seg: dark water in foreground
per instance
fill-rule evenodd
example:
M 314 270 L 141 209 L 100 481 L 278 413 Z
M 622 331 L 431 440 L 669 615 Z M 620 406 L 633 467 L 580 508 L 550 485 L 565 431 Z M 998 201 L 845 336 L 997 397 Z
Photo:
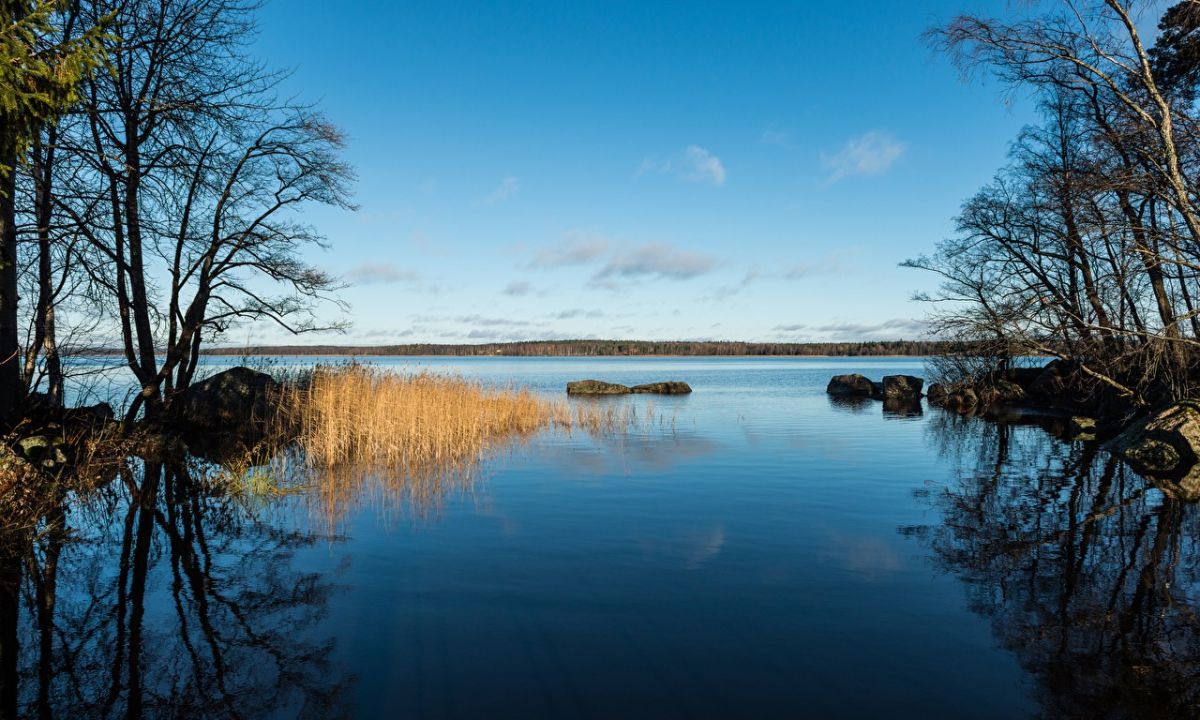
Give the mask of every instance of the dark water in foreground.
M 921 415 L 884 415 L 879 404 L 836 404 L 822 392 L 830 374 L 922 374 L 921 362 L 901 359 L 698 359 L 497 359 L 421 362 L 559 392 L 566 381 L 590 376 L 623 383 L 682 378 L 696 389 L 686 398 L 622 398 L 661 418 L 653 427 L 614 437 L 547 435 L 496 458 L 476 475 L 413 488 L 393 483 L 350 485 L 336 496 L 218 492 L 197 481 L 206 469 L 160 470 L 114 484 L 98 501 L 67 514 L 67 531 L 40 536 L 23 584 L 18 626 L 21 713 L 59 717 L 771 718 L 776 717 L 1188 717 L 1196 715 L 1200 681 L 1197 507 L 1173 502 L 1097 447 L 1059 442 L 1036 427 L 1004 427 L 927 410 Z

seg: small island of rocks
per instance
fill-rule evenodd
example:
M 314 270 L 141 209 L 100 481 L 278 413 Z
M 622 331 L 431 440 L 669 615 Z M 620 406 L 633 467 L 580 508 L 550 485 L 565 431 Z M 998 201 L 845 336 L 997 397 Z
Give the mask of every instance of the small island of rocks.
M 590 396 L 636 394 L 655 394 L 670 395 L 689 394 L 693 391 L 686 382 L 676 381 L 659 382 L 630 386 L 590 379 L 567 383 L 567 394 L 574 396 Z

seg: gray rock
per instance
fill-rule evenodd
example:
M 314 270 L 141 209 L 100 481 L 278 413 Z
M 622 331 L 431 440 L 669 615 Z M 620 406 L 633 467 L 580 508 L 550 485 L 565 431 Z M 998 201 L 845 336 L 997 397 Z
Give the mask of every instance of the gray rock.
M 21 438 L 17 443 L 21 453 L 26 459 L 33 460 L 39 459 L 51 449 L 52 445 L 50 438 L 42 435 L 37 435 Z
M 610 395 L 629 394 L 633 392 L 631 388 L 624 385 L 606 382 L 592 379 L 570 382 L 567 385 L 567 395 Z
M 1096 439 L 1096 418 L 1086 418 L 1080 415 L 1075 415 L 1067 424 L 1067 433 L 1069 438 L 1075 440 L 1092 440 Z
M 67 465 L 70 459 L 66 451 L 70 449 L 62 438 L 58 436 L 35 435 L 21 438 L 16 443 L 20 457 L 30 464 L 48 470 L 52 470 Z
M 173 400 L 172 409 L 179 422 L 188 428 L 219 431 L 227 433 L 235 432 L 252 422 L 265 420 L 271 416 L 271 403 L 281 390 L 278 382 L 269 375 L 244 367 L 235 367 L 193 384 Z
M 1110 441 L 1107 445 L 1139 472 L 1148 475 L 1181 478 L 1181 482 L 1194 481 L 1200 490 L 1200 468 L 1196 467 L 1200 457 L 1200 401 L 1184 401 L 1171 406 L 1132 425 Z
M 939 386 L 939 390 L 935 400 L 931 391 L 930 402 L 940 406 L 948 410 L 965 414 L 973 412 L 979 404 L 979 396 L 971 386 L 946 388 Z
M 987 396 L 980 399 L 987 405 L 999 404 L 1017 404 L 1023 402 L 1026 398 L 1026 392 L 1020 385 L 1003 379 L 996 379 L 982 391 Z
M 923 379 L 917 377 L 904 375 L 892 375 L 883 377 L 882 382 L 882 398 L 895 401 L 919 399 L 922 395 Z
M 569 382 L 567 386 L 567 395 L 610 395 L 633 394 L 687 394 L 693 391 L 687 383 L 679 381 L 669 381 L 643 384 L 631 387 L 623 385 L 590 379 L 578 381 Z
M 690 394 L 692 391 L 691 387 L 685 382 L 679 381 L 668 381 L 632 386 L 631 391 L 636 394 Z
M 855 396 L 870 397 L 876 395 L 873 382 L 861 374 L 847 374 L 832 377 L 827 386 L 827 394 L 838 396 Z

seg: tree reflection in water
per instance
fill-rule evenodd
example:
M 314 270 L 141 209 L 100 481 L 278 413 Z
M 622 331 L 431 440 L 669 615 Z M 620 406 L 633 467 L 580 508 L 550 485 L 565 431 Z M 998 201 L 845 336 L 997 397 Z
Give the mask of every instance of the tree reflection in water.
M 956 470 L 952 483 L 922 490 L 942 516 L 939 525 L 903 529 L 926 540 L 937 564 L 966 582 L 971 609 L 991 619 L 995 635 L 1032 676 L 1045 717 L 1113 718 L 1136 717 L 1195 717 L 1200 715 L 1200 625 L 1197 621 L 1200 523 L 1197 506 L 1168 498 L 1095 444 L 1064 443 L 1033 427 L 1002 425 L 940 413 L 930 422 L 930 439 Z
M 299 572 L 292 567 L 292 554 L 323 539 L 312 533 L 281 528 L 251 515 L 240 503 L 186 467 L 146 464 L 140 473 L 125 473 L 92 501 L 68 511 L 65 497 L 31 530 L 8 532 L 0 559 L 0 715 L 52 718 L 194 716 L 239 718 L 280 717 L 334 717 L 343 706 L 349 683 L 331 664 L 332 640 L 312 639 L 308 633 L 325 611 L 335 586 L 320 573 Z

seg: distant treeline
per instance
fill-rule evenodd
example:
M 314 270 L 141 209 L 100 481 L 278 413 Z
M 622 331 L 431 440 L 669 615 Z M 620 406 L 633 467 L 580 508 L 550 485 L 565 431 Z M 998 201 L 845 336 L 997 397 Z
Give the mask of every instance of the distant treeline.
M 205 354 L 225 356 L 280 356 L 289 355 L 312 356 L 330 355 L 345 356 L 925 356 L 956 349 L 957 345 L 936 341 L 920 340 L 820 343 L 770 343 L 715 341 L 629 341 L 607 340 L 562 340 L 475 344 L 418 344 L 369 346 L 346 346 L 330 345 L 221 347 L 204 349 Z

